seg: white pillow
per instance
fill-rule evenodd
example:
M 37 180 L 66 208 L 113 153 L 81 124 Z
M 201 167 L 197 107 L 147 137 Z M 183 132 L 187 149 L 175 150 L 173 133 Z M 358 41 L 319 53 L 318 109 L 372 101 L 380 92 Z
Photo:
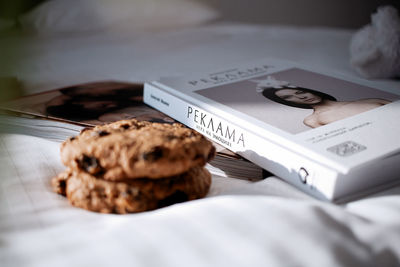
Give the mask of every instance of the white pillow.
M 53 0 L 45 2 L 26 14 L 20 17 L 19 21 L 22 27 L 27 30 L 32 30 L 41 33 L 55 33 L 78 32 L 84 32 L 96 30 L 119 30 L 142 31 L 149 31 L 169 29 L 180 27 L 197 25 L 216 18 L 218 13 L 211 8 L 198 2 L 191 0 L 72 0 Z

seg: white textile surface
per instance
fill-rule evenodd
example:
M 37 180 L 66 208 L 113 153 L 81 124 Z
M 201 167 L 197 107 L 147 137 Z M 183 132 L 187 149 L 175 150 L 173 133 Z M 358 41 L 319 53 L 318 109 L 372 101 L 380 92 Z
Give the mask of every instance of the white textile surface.
M 59 159 L 59 143 L 22 134 L 2 133 L 0 141 L 0 266 L 11 266 L 189 266 L 400 266 L 400 187 L 340 206 L 314 200 L 274 176 L 257 182 L 214 176 L 210 194 L 204 199 L 175 205 L 155 211 L 128 215 L 108 215 L 95 213 L 72 207 L 64 198 L 52 192 L 49 183 L 50 178 L 64 169 Z M 222 66 L 228 63 L 268 56 L 292 60 L 332 70 L 356 78 L 348 63 L 348 45 L 352 32 L 341 30 L 230 25 L 203 27 L 166 34 L 133 36 L 112 34 L 62 37 L 47 39 L 15 35 L 1 40 L 6 47 L 7 60 L 18 59 L 16 52 L 24 56 L 17 63 L 0 74 L 17 75 L 23 82 L 28 92 L 37 92 L 75 83 L 107 79 L 134 81 L 152 80 L 164 75 L 180 74 Z M 398 81 L 371 81 L 376 86 L 383 85 L 394 90 L 400 88 Z
M 211 192 L 206 199 L 175 205 L 155 211 L 130 215 L 109 215 L 90 212 L 69 206 L 65 198 L 52 193 L 49 184 L 50 178 L 63 169 L 58 154 L 60 144 L 38 138 L 19 135 L 2 134 L 0 141 L 1 188 L 0 203 L 0 260 L 4 266 L 178 266 L 397 266 L 400 256 L 400 201 L 399 196 L 386 196 L 354 202 L 346 208 L 324 203 L 308 198 L 274 177 L 255 183 L 230 178 L 214 177 Z

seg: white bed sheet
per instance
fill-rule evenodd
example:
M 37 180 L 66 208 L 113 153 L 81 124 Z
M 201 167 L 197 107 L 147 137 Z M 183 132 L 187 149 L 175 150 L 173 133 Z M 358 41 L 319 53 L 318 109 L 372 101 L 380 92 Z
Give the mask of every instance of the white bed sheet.
M 186 266 L 400 266 L 400 187 L 340 206 L 314 200 L 275 177 L 256 182 L 214 176 L 211 191 L 207 198 L 171 206 L 156 211 L 122 216 L 98 214 L 71 207 L 64 198 L 50 192 L 49 179 L 63 169 L 58 153 L 59 143 L 25 135 L 7 133 L 0 136 L 0 258 L 1 266 Z M 10 69 L 0 70 L 1 74 L 16 75 L 23 81 L 27 93 L 38 92 L 75 83 L 108 79 L 135 81 L 153 80 L 161 76 L 181 74 L 213 68 L 230 63 L 262 57 L 278 57 L 327 69 L 352 77 L 357 77 L 349 65 L 348 45 L 352 31 L 318 28 L 291 28 L 287 27 L 221 24 L 167 33 L 132 35 L 124 33 L 100 33 L 84 36 L 64 36 L 54 37 L 16 36 L 3 38 L 0 42 L 6 45 L 3 56 L 21 59 Z M 399 89 L 399 81 L 371 81 L 373 85 L 383 85 L 394 90 Z

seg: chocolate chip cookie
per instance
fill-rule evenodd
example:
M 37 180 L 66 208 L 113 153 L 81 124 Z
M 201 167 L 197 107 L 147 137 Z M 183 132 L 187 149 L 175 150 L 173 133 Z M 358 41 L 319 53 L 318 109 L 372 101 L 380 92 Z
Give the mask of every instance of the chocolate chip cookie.
M 152 210 L 158 208 L 185 201 L 197 199 L 205 196 L 209 189 L 211 182 L 211 175 L 204 167 L 194 167 L 179 175 L 157 179 L 148 179 L 144 178 L 136 179 L 126 179 L 118 181 L 108 181 L 97 178 L 89 173 L 69 168 L 64 172 L 52 179 L 52 184 L 54 191 L 67 197 L 71 204 L 78 207 L 93 211 L 105 213 L 118 213 L 120 214 Z
M 108 181 L 117 181 L 125 179 L 135 179 L 142 178 L 157 179 L 181 174 L 194 167 L 202 166 L 214 157 L 215 149 L 210 141 L 198 133 L 179 124 L 167 124 L 144 122 L 133 120 L 124 120 L 86 130 L 79 135 L 64 142 L 61 147 L 61 159 L 64 164 L 72 169 L 78 170 Z

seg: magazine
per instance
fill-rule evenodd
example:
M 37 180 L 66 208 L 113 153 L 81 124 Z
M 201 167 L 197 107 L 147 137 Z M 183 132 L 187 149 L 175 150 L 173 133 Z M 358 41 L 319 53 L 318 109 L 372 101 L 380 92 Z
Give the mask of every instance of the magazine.
M 20 115 L 15 114 L 12 116 L 9 114 L 0 114 L 0 132 L 5 133 L 9 133 L 24 134 L 43 138 L 49 140 L 57 142 L 62 142 L 69 137 L 78 135 L 83 128 L 85 128 L 84 126 L 52 120 L 45 119 L 40 117 Z
M 140 121 L 147 121 L 163 123 L 175 123 L 174 119 L 143 103 L 143 84 L 138 84 L 115 81 L 98 81 L 70 86 L 41 93 L 22 97 L 15 100 L 0 104 L 0 128 L 5 132 L 22 133 L 45 138 L 52 141 L 61 142 L 72 136 L 76 135 L 84 128 L 119 120 L 135 118 Z M 244 159 L 240 156 L 215 143 L 217 150 L 217 156 L 208 166 L 212 173 L 221 176 L 252 180 L 259 180 L 265 177 L 262 168 Z
M 400 96 L 383 88 L 373 88 L 364 80 L 353 81 L 338 74 L 322 73 L 311 68 L 293 63 L 274 59 L 263 59 L 207 73 L 183 77 L 165 77 L 157 81 L 146 83 L 144 89 L 144 102 L 205 135 L 214 141 L 235 152 L 310 194 L 320 199 L 337 202 L 373 191 L 398 180 L 400 172 L 400 100 Z

